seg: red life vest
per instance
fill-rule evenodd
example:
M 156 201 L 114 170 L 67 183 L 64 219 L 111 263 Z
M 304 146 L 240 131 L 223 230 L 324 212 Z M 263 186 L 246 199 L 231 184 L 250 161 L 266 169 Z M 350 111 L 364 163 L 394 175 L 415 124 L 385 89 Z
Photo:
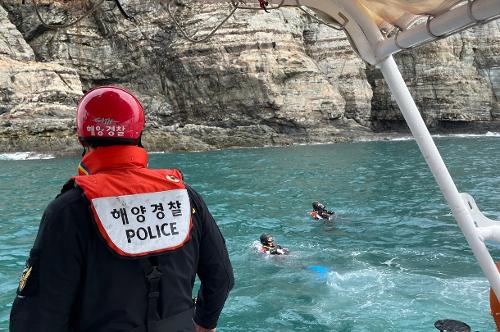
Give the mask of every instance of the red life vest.
M 132 257 L 140 257 L 180 248 L 189 240 L 192 226 L 190 200 L 180 172 L 174 169 L 168 170 L 155 170 L 147 168 L 147 154 L 143 149 L 136 146 L 111 146 L 94 149 L 85 155 L 79 167 L 79 175 L 73 178 L 75 182 L 83 191 L 90 203 L 93 216 L 101 235 L 105 240 L 108 246 L 121 256 Z
M 310 214 L 312 218 L 317 220 L 322 218 L 319 215 L 317 211 L 311 211 Z

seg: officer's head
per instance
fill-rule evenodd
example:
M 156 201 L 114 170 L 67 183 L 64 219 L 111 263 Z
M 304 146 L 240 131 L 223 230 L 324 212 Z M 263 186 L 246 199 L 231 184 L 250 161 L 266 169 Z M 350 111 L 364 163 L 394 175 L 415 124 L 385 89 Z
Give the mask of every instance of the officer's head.
M 91 147 L 115 145 L 140 145 L 142 132 L 144 128 L 144 111 L 142 106 L 138 99 L 129 91 L 123 88 L 115 86 L 101 86 L 88 91 L 80 100 L 77 109 L 77 120 L 76 122 L 78 139 L 84 147 Z

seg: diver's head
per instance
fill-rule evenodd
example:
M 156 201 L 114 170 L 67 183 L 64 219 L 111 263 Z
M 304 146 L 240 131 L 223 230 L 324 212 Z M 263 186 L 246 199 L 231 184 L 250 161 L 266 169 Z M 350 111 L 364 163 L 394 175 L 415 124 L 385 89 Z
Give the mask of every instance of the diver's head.
M 263 233 L 260 237 L 260 241 L 262 245 L 264 245 L 268 246 L 273 245 L 274 240 L 272 235 L 270 234 Z
M 315 211 L 323 210 L 325 209 L 324 205 L 319 202 L 316 201 L 312 203 L 312 206 Z

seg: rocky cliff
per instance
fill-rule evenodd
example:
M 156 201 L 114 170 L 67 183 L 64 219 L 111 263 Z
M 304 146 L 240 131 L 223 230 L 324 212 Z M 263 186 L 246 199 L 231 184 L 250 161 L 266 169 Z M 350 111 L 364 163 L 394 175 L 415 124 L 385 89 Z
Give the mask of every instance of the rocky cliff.
M 146 109 L 148 123 L 144 139 L 146 145 L 152 150 L 202 150 L 240 146 L 255 146 L 342 141 L 378 135 L 381 130 L 405 130 L 402 117 L 378 71 L 360 60 L 352 50 L 344 34 L 314 21 L 298 9 L 287 8 L 267 13 L 260 11 L 237 11 L 210 40 L 200 43 L 189 43 L 182 37 L 164 8 L 156 1 L 128 1 L 126 9 L 136 20 L 126 20 L 112 2 L 106 1 L 76 25 L 60 30 L 48 29 L 38 18 L 32 2 L 2 0 L 0 10 L 0 150 L 74 151 L 79 148 L 74 138 L 74 113 L 78 98 L 93 85 L 120 84 L 136 92 Z M 402 72 L 427 123 L 436 130 L 457 129 L 463 131 L 492 129 L 500 120 L 500 21 L 496 21 L 413 51 L 406 51 L 396 56 Z M 179 0 L 175 15 L 189 34 L 199 38 L 206 35 L 231 9 L 223 5 L 203 5 Z M 50 1 L 40 1 L 39 13 L 50 24 L 64 24 L 75 20 L 88 10 L 86 2 L 54 4 Z

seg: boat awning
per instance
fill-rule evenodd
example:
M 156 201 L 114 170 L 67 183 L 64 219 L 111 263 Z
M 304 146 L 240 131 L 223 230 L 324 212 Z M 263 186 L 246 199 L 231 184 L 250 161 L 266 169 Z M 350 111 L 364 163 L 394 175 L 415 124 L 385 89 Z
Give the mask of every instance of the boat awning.
M 385 38 L 371 47 L 375 48 L 373 59 L 365 59 L 377 63 L 384 58 L 401 50 L 414 47 L 443 38 L 476 25 L 483 24 L 500 17 L 500 1 L 496 0 L 358 0 Z
M 448 11 L 459 4 L 465 1 L 459 0 L 375 0 L 360 0 L 361 4 L 365 7 L 376 24 L 383 31 L 389 31 L 395 28 L 405 30 L 421 16 L 438 16 Z

